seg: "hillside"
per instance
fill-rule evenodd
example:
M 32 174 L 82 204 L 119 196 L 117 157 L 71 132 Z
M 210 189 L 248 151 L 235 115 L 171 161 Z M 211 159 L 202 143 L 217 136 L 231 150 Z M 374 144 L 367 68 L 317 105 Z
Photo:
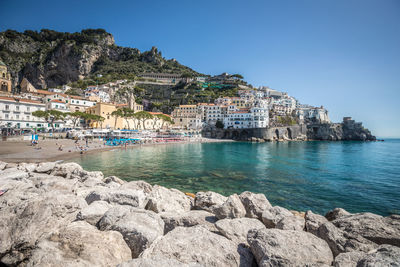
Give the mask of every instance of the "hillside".
M 181 65 L 175 59 L 168 60 L 162 57 L 161 53 L 155 46 L 149 51 L 141 52 L 136 48 L 122 47 L 115 44 L 113 36 L 102 29 L 88 29 L 73 33 L 60 32 L 44 29 L 39 32 L 28 30 L 22 33 L 11 30 L 0 32 L 0 57 L 9 67 L 13 80 L 13 87 L 17 89 L 20 81 L 25 77 L 37 88 L 43 88 L 54 87 L 84 79 L 94 78 L 98 74 L 114 79 L 128 78 L 143 72 L 188 73 L 197 75 L 198 73 L 188 67 Z

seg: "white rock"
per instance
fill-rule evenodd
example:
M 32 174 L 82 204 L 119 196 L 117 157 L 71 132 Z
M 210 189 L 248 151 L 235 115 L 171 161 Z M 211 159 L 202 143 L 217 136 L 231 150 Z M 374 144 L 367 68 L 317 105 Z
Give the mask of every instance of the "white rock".
M 142 190 L 140 191 L 142 191 L 147 194 L 151 192 L 152 190 L 152 186 L 148 183 L 144 181 L 138 180 L 140 181 L 134 181 L 126 182 L 121 185 L 121 189 Z
M 142 191 L 132 190 L 124 190 L 116 189 L 100 188 L 102 189 L 97 189 L 93 191 L 88 195 L 87 195 L 85 199 L 89 205 L 90 204 L 95 201 L 99 201 L 100 200 L 105 201 L 111 204 L 128 205 L 135 207 L 143 208 L 146 203 L 146 197 Z
M 53 170 L 56 164 L 55 162 L 41 162 L 43 163 L 39 163 L 35 170 L 35 172 L 41 173 L 45 173 L 49 172 Z
M 174 189 L 169 189 L 161 186 L 155 185 L 150 193 L 148 194 L 147 199 L 146 209 L 151 210 L 158 213 L 162 212 L 166 212 L 170 211 L 179 212 L 189 211 L 191 207 L 191 203 L 189 198 L 182 192 L 178 190 Z
M 234 195 L 229 196 L 227 200 L 222 204 L 218 206 L 213 209 L 213 213 L 215 214 L 218 219 L 231 218 L 238 218 L 243 217 L 246 215 L 246 211 L 244 207 L 237 194 L 232 194 Z
M 284 218 L 287 217 L 292 217 L 296 216 L 294 215 L 288 210 L 279 206 L 275 206 L 265 211 L 262 214 L 262 221 L 267 228 L 275 228 L 278 222 Z
M 310 233 L 302 231 L 273 229 L 264 229 L 262 230 L 251 230 L 249 231 L 247 240 L 259 266 L 303 266 L 326 265 L 330 265 L 333 259 L 332 253 L 327 243 L 321 239 Z
M 246 217 L 253 218 L 257 218 L 261 220 L 262 216 L 262 212 L 265 210 L 272 208 L 272 206 L 265 196 L 264 194 L 257 194 L 247 191 L 240 193 L 239 197 L 242 203 L 246 210 Z
M 138 257 L 140 253 L 150 246 L 153 241 L 158 237 L 162 236 L 164 232 L 164 223 L 158 214 L 151 211 L 139 209 L 127 206 L 118 206 L 108 210 L 98 223 L 100 230 L 114 230 L 120 232 L 131 250 L 133 259 L 134 258 Z
M 99 221 L 103 216 L 112 206 L 112 205 L 107 202 L 103 201 L 95 201 L 88 206 L 82 209 L 77 215 L 77 219 L 79 220 L 83 220 L 87 222 L 92 225 L 96 226 Z
M 186 264 L 196 262 L 201 265 L 206 266 L 251 266 L 253 257 L 246 252 L 248 251 L 243 251 L 232 242 L 224 237 L 208 231 L 208 230 L 201 226 L 195 226 L 191 227 L 178 227 L 173 230 L 164 236 L 156 240 L 149 248 L 145 250 L 141 256 L 141 258 L 146 258 L 163 257 L 176 260 Z
M 188 227 L 197 225 L 201 225 L 210 231 L 216 232 L 217 230 L 215 226 L 217 219 L 214 214 L 203 210 L 192 210 L 180 213 L 172 212 L 163 212 L 159 214 L 165 223 L 164 234 L 168 233 L 174 229 L 179 226 Z
M 200 209 L 212 212 L 215 207 L 223 204 L 227 199 L 228 198 L 222 195 L 211 191 L 206 191 L 208 192 L 200 192 L 196 193 L 194 201 L 194 208 L 196 209 Z
M 230 240 L 238 244 L 242 243 L 247 245 L 247 236 L 249 231 L 253 229 L 266 229 L 262 222 L 257 219 L 251 218 L 236 218 L 234 219 L 226 219 L 218 220 L 215 225 L 221 234 Z
M 303 231 L 305 227 L 305 222 L 304 218 L 296 216 L 288 216 L 290 217 L 285 217 L 280 220 L 276 225 L 277 230 L 278 229 L 287 230 L 292 230 Z

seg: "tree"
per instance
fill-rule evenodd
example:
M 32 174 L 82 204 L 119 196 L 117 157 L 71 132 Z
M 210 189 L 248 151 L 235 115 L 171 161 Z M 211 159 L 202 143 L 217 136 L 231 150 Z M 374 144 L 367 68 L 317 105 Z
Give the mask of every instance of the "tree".
M 122 117 L 121 118 L 123 117 L 123 113 L 121 109 L 118 109 L 114 111 L 110 114 L 115 117 L 115 122 L 114 129 L 116 129 L 116 126 L 118 117 Z
M 54 110 L 49 110 L 45 111 L 39 110 L 38 111 L 32 112 L 32 115 L 36 117 L 43 118 L 44 118 L 46 122 L 50 124 L 52 128 L 52 132 L 54 132 L 54 122 L 61 120 L 63 120 L 68 114 L 69 113 L 64 113 L 60 111 Z
M 131 109 L 127 108 L 123 108 L 121 109 L 122 113 L 122 117 L 126 120 L 128 126 L 128 130 L 129 128 L 130 130 L 129 119 L 133 117 L 134 113 L 135 112 Z
M 244 77 L 240 74 L 233 74 L 232 77 L 235 78 L 240 79 L 244 79 Z
M 82 119 L 85 116 L 83 112 L 78 111 L 74 111 L 76 112 L 68 113 L 68 116 L 72 117 L 73 125 L 73 127 L 75 127 L 78 120 Z
M 224 125 L 222 121 L 218 120 L 217 119 L 215 126 L 217 127 L 215 128 L 223 129 L 224 127 Z
M 157 116 L 163 121 L 161 127 L 162 129 L 163 127 L 165 122 L 167 122 L 171 124 L 174 124 L 174 122 L 171 118 L 171 117 L 164 114 L 158 114 Z
M 143 129 L 147 129 L 145 127 L 145 121 L 149 119 L 152 119 L 153 117 L 153 115 L 148 112 L 144 111 L 139 111 L 141 112 L 137 112 L 133 114 L 133 117 L 140 121 L 142 123 L 143 127 Z

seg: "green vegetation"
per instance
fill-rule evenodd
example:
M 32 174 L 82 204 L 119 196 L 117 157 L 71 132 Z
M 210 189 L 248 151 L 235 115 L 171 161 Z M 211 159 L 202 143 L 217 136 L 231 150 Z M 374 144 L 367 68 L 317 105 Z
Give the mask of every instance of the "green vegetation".
M 54 133 L 54 122 L 61 120 L 62 120 L 69 114 L 55 110 L 51 110 L 47 111 L 37 110 L 38 111 L 32 112 L 32 115 L 36 117 L 45 119 L 45 121 L 51 125 L 51 126 Z
M 223 129 L 224 127 L 224 125 L 222 121 L 218 120 L 217 119 L 215 126 L 217 127 L 215 128 Z
M 296 118 L 295 118 L 291 116 L 287 115 L 288 116 L 277 116 L 277 122 L 282 125 L 285 126 L 289 126 L 297 124 L 297 122 Z

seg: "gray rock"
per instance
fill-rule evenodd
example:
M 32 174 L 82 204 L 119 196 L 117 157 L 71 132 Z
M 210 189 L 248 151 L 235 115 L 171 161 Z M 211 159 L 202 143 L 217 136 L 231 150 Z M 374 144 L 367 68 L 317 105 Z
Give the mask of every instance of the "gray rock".
M 124 182 L 126 183 L 122 184 L 121 189 L 125 189 L 140 190 L 147 194 L 151 192 L 152 190 L 152 186 L 148 183 L 144 181 L 138 180 L 140 181 L 136 181 Z
M 237 244 L 243 244 L 247 245 L 247 235 L 250 230 L 255 229 L 266 229 L 262 222 L 257 219 L 253 218 L 236 218 L 234 219 L 223 219 L 216 222 L 216 227 L 222 235 Z
M 18 164 L 16 163 L 7 163 L 5 167 L 5 169 L 9 169 L 12 168 L 13 169 L 18 167 Z
M 330 222 L 326 222 L 319 227 L 317 234 L 317 236 L 326 241 L 331 249 L 334 256 L 336 256 L 344 252 L 358 251 L 362 251 L 367 252 L 377 247 L 376 244 L 358 235 L 352 235 L 336 227 Z
M 369 240 L 378 244 L 390 244 L 396 246 L 400 246 L 400 216 L 392 215 L 394 216 L 384 217 L 370 213 L 359 213 L 342 217 L 331 222 L 335 225 L 335 226 L 355 236 L 360 235 Z
M 247 239 L 252 252 L 256 259 L 259 266 L 301 266 L 326 265 L 330 265 L 333 259 L 332 253 L 327 243 L 321 239 L 310 233 L 302 231 L 271 229 L 265 229 L 261 230 L 250 230 Z
M 37 241 L 44 238 L 53 232 L 57 231 L 60 226 L 66 225 L 74 220 L 79 210 L 86 207 L 86 202 L 82 199 L 70 193 L 57 191 L 53 191 L 37 195 L 26 192 L 18 192 L 25 195 L 25 199 L 15 191 L 6 197 L 12 199 L 17 199 L 12 206 L 6 206 L 1 203 L 0 214 L 0 254 L 3 258 L 0 260 L 4 263 L 10 265 L 15 265 L 23 261 L 29 256 Z
M 146 197 L 142 191 L 132 190 L 124 190 L 114 189 L 102 188 L 91 192 L 90 194 L 86 196 L 85 200 L 90 204 L 95 201 L 99 201 L 100 200 L 105 201 L 111 204 L 128 205 L 133 207 L 137 207 L 142 208 L 146 205 Z
M 318 229 L 320 226 L 328 221 L 325 217 L 318 214 L 315 214 L 310 210 L 306 212 L 305 217 L 305 225 L 306 231 L 307 231 L 316 235 L 317 235 Z
M 82 209 L 77 215 L 77 219 L 79 220 L 83 220 L 87 222 L 92 225 L 96 226 L 99 221 L 103 216 L 112 206 L 112 205 L 107 202 L 103 201 L 95 201 L 88 206 Z
M 64 163 L 55 165 L 55 166 L 51 174 L 57 176 L 61 176 L 68 179 L 74 174 L 76 175 L 80 174 L 81 171 L 83 171 L 83 169 L 79 164 L 71 162 L 72 163 Z
M 141 258 L 133 259 L 130 261 L 117 265 L 117 267 L 156 267 L 154 266 L 161 267 L 200 267 L 202 266 L 196 263 L 182 263 L 174 259 L 172 259 L 165 257 L 156 257 L 154 258 Z
M 6 168 L 7 164 L 6 162 L 0 161 L 0 171 Z
M 381 245 L 375 250 L 369 252 L 357 262 L 357 267 L 365 267 L 386 266 L 400 266 L 400 248 L 398 247 L 393 246 L 389 245 Z
M 280 220 L 276 225 L 276 228 L 284 230 L 292 230 L 303 231 L 305 227 L 305 219 L 301 217 L 297 216 L 288 216 L 290 217 L 285 217 Z
M 213 212 L 216 216 L 218 219 L 231 218 L 240 218 L 245 216 L 246 215 L 246 211 L 244 207 L 237 194 L 232 194 L 234 195 L 229 196 L 227 200 L 222 204 L 214 208 Z
M 217 193 L 209 191 L 205 192 L 200 192 L 196 193 L 194 201 L 194 208 L 196 209 L 200 209 L 212 212 L 216 206 L 222 205 L 227 199 L 227 197 Z
M 29 174 L 27 172 L 20 170 L 19 170 L 16 168 L 10 168 L 2 171 L 0 171 L 0 179 L 3 180 L 21 180 L 29 177 Z
M 351 213 L 350 213 L 345 210 L 341 208 L 336 208 L 328 212 L 325 216 L 328 221 L 332 221 L 342 217 L 345 216 L 351 215 Z
M 163 257 L 176 260 L 182 263 L 187 264 L 195 262 L 204 266 L 251 266 L 253 258 L 251 254 L 241 248 L 236 246 L 233 242 L 224 237 L 208 231 L 208 230 L 201 226 L 194 226 L 192 227 L 178 227 L 164 236 L 156 240 L 149 248 L 145 250 L 141 256 L 141 258 L 146 258 Z
M 135 258 L 147 248 L 148 248 L 155 239 L 163 235 L 164 231 L 164 223 L 158 214 L 151 211 L 139 209 L 127 206 L 118 206 L 108 210 L 98 223 L 100 230 L 114 230 L 119 232 L 122 234 L 132 253 L 132 257 Z
M 104 183 L 108 184 L 109 183 L 114 182 L 120 184 L 118 185 L 122 185 L 127 182 L 125 182 L 125 181 L 115 176 L 110 176 L 105 178 L 104 179 Z
M 47 173 L 53 170 L 56 164 L 55 162 L 41 162 L 43 163 L 39 163 L 35 170 L 35 172 L 42 173 Z
M 262 221 L 267 228 L 275 228 L 278 222 L 284 218 L 287 217 L 294 217 L 294 215 L 288 210 L 279 206 L 275 206 L 265 211 L 262 214 Z
M 336 267 L 344 267 L 357 266 L 358 261 L 363 258 L 366 254 L 365 252 L 357 251 L 351 251 L 353 252 L 342 253 L 335 257 L 335 259 L 332 265 Z
M 85 222 L 74 222 L 54 233 L 49 237 L 39 242 L 33 252 L 26 266 L 114 266 L 131 258 L 129 249 L 127 245 L 124 241 L 120 233 L 113 231 L 103 232 Z
M 18 169 L 26 172 L 34 172 L 36 170 L 37 164 L 35 163 L 22 163 L 18 164 Z
M 191 210 L 184 212 L 180 213 L 170 212 L 164 212 L 159 214 L 165 223 L 164 234 L 168 233 L 174 229 L 179 226 L 185 227 L 189 227 L 199 225 L 201 225 L 210 231 L 214 232 L 218 231 L 215 226 L 217 219 L 214 214 L 208 212 L 203 210 Z
M 170 211 L 179 212 L 189 211 L 191 207 L 191 203 L 189 198 L 182 192 L 178 190 L 174 189 L 169 189 L 161 186 L 155 185 L 150 193 L 148 194 L 147 199 L 146 209 L 151 210 L 158 213 L 162 212 L 166 212 Z
M 272 206 L 265 196 L 264 194 L 257 194 L 247 191 L 240 193 L 239 197 L 242 203 L 246 210 L 246 217 L 253 218 L 257 218 L 261 220 L 262 216 L 262 212 L 265 210 L 272 208 Z

